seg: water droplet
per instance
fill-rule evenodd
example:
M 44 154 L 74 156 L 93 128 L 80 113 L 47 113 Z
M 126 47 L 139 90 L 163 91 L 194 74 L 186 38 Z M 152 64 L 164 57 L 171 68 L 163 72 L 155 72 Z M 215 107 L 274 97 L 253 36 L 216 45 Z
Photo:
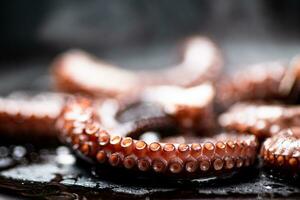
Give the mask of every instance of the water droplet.
M 0 156 L 1 158 L 6 157 L 8 156 L 8 152 L 9 153 L 7 148 L 3 146 L 1 146 L 0 149 Z
M 56 161 L 58 164 L 65 165 L 70 165 L 74 164 L 76 160 L 74 156 L 71 154 L 60 154 L 56 157 Z
M 13 157 L 17 159 L 23 158 L 27 152 L 26 149 L 22 146 L 16 146 L 15 148 L 14 146 L 13 153 Z
M 270 186 L 265 186 L 266 189 L 271 190 L 273 188 Z
M 69 154 L 70 152 L 68 148 L 64 146 L 60 146 L 56 149 L 56 153 L 59 155 L 60 154 Z

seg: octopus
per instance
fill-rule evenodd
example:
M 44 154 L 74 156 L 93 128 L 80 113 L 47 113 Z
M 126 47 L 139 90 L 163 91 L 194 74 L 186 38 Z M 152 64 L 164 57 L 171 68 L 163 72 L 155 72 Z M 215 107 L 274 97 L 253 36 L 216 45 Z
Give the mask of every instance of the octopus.
M 198 86 L 187 88 L 175 86 L 158 86 L 149 88 L 141 94 L 138 104 L 151 104 L 152 109 L 156 107 L 158 111 L 153 114 L 149 113 L 137 119 L 126 119 L 126 112 L 132 112 L 134 105 L 125 105 L 115 99 L 97 100 L 80 96 L 70 96 L 63 98 L 64 103 L 60 105 L 61 99 L 41 113 L 38 108 L 30 110 L 29 119 L 22 122 L 22 126 L 10 124 L 20 136 L 25 131 L 23 127 L 38 123 L 44 130 L 35 127 L 29 128 L 38 132 L 51 131 L 53 136 L 57 136 L 88 162 L 142 172 L 155 173 L 171 176 L 182 177 L 203 177 L 227 174 L 252 165 L 255 161 L 257 152 L 257 141 L 255 135 L 243 134 L 237 134 L 233 132 L 225 132 L 210 136 L 203 132 L 201 121 L 214 120 L 208 116 L 214 95 L 214 90 L 212 84 L 206 83 Z M 37 97 L 33 97 L 24 102 L 20 102 L 16 99 L 6 98 L 6 102 L 11 101 L 19 108 L 14 112 L 4 112 L 12 119 L 23 116 L 28 107 L 35 105 Z M 166 136 L 162 140 L 149 142 L 138 138 L 146 131 L 159 131 Z M 201 131 L 195 136 L 184 132 L 192 129 Z M 45 94 L 44 99 L 50 104 L 52 100 Z M 10 104 L 2 104 L 8 106 L 2 111 L 11 109 Z M 167 90 L 169 97 L 163 95 Z M 38 101 L 42 104 L 46 102 Z
M 221 81 L 217 84 L 218 90 L 217 97 L 217 101 L 220 107 L 227 108 L 234 103 L 242 101 L 257 100 L 273 101 L 275 100 L 282 101 L 288 103 L 294 103 L 298 100 L 300 73 L 300 58 L 296 56 L 292 60 L 289 65 L 281 62 L 268 62 L 256 64 L 249 67 L 245 69 L 234 73 L 228 77 L 223 77 Z
M 224 129 L 243 133 L 245 132 L 256 135 L 261 141 L 263 141 L 260 153 L 265 165 L 274 169 L 284 170 L 288 169 L 291 174 L 295 175 L 299 174 L 300 164 L 300 128 L 299 124 L 300 114 L 300 107 L 296 105 L 289 105 L 273 104 L 273 105 L 254 102 L 250 102 L 246 103 L 237 103 L 231 107 L 228 111 L 219 117 L 219 123 Z
M 234 130 L 241 133 L 247 132 L 256 135 L 258 138 L 263 139 L 276 135 L 280 130 L 294 126 L 298 125 L 300 121 L 300 107 L 292 105 L 284 105 L 276 103 L 272 104 L 266 104 L 262 102 L 245 102 L 234 104 L 227 112 L 220 115 L 219 120 L 219 124 L 227 130 Z
M 199 137 L 192 136 L 186 137 L 167 137 L 162 141 L 148 142 L 130 137 L 126 133 L 136 129 L 136 125 L 130 127 L 122 134 L 116 134 L 115 128 L 105 128 L 105 125 L 100 121 L 103 117 L 100 112 L 96 112 L 97 106 L 90 100 L 83 98 L 75 98 L 68 103 L 58 121 L 58 127 L 62 132 L 64 140 L 71 145 L 82 155 L 95 163 L 107 163 L 112 166 L 141 171 L 147 171 L 173 175 L 175 174 L 187 176 L 205 177 L 211 174 L 224 173 L 251 165 L 255 161 L 257 146 L 256 138 L 253 135 L 228 133 L 219 134 L 208 139 L 204 140 Z M 172 112 L 165 113 L 176 120 L 181 121 L 181 115 L 177 115 L 184 109 L 190 110 L 196 109 L 200 115 L 194 119 L 202 119 L 206 117 L 204 113 L 199 111 L 205 108 L 211 100 L 188 102 L 181 102 L 188 95 L 185 90 L 198 89 L 196 88 L 190 88 L 176 91 L 178 96 L 183 95 L 182 98 L 175 99 L 160 104 L 166 110 L 172 104 Z M 206 93 L 206 88 L 199 88 L 203 91 L 194 92 L 195 97 L 203 98 Z M 181 126 L 181 123 L 176 122 L 177 126 Z
M 203 37 L 192 37 L 185 42 L 180 62 L 174 66 L 162 70 L 133 72 L 107 63 L 78 50 L 68 52 L 58 57 L 52 64 L 52 72 L 56 88 L 60 93 L 43 93 L 31 96 L 18 93 L 0 99 L 0 130 L 8 136 L 22 138 L 57 138 L 72 149 L 77 155 L 93 165 L 124 169 L 140 173 L 186 178 L 220 176 L 233 173 L 254 165 L 260 150 L 260 156 L 267 167 L 287 169 L 295 174 L 300 171 L 300 128 L 299 124 L 300 106 L 288 104 L 295 101 L 299 92 L 299 58 L 294 58 L 289 68 L 276 62 L 263 64 L 237 73 L 231 77 L 219 78 L 223 60 L 218 47 L 208 39 Z M 217 117 L 216 104 L 229 109 Z M 149 139 L 146 134 L 156 136 Z
M 260 154 L 264 161 L 265 165 L 276 169 L 283 170 L 287 171 L 292 174 L 295 174 L 299 173 L 300 165 L 300 131 L 299 127 L 291 127 L 291 128 L 283 130 L 277 134 L 269 138 L 263 143 Z
M 40 138 L 46 139 L 48 141 L 56 138 L 57 133 L 55 126 L 56 118 L 60 113 L 62 108 L 65 101 L 66 95 L 61 94 L 57 93 L 45 92 L 34 95 L 27 92 L 14 92 L 6 97 L 0 97 L 0 130 L 6 134 L 1 136 L 5 138 L 29 142 L 37 141 L 41 142 Z
M 74 93 L 81 93 L 99 97 L 105 97 L 118 98 L 123 96 L 134 95 L 148 86 L 155 85 L 175 85 L 185 87 L 191 87 L 207 81 L 212 81 L 218 77 L 222 66 L 223 60 L 219 49 L 213 42 L 206 38 L 202 37 L 192 37 L 184 42 L 182 49 L 181 61 L 174 66 L 160 70 L 152 71 L 130 71 L 117 67 L 95 58 L 85 52 L 74 50 L 66 53 L 58 57 L 54 62 L 52 66 L 56 88 L 60 91 Z

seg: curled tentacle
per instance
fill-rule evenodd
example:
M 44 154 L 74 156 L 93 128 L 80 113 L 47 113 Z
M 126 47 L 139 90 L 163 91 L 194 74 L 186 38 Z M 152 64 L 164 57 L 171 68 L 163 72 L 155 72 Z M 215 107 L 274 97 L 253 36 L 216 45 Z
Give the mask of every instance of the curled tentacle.
M 267 166 L 273 169 L 287 169 L 287 172 L 293 174 L 299 174 L 300 168 L 300 125 L 300 107 L 298 106 L 279 105 L 279 104 L 272 105 L 249 103 L 237 103 L 228 112 L 220 116 L 219 121 L 224 128 L 228 130 L 240 132 L 245 132 L 253 134 L 262 139 L 268 138 L 263 143 L 261 149 L 261 157 L 263 158 L 265 166 Z
M 78 98 L 70 101 L 66 106 L 63 113 L 58 121 L 57 126 L 62 132 L 62 136 L 66 142 L 70 144 L 74 149 L 86 158 L 97 163 L 106 163 L 112 166 L 138 170 L 139 171 L 150 171 L 165 174 L 183 174 L 188 177 L 191 176 L 203 177 L 214 174 L 222 174 L 228 172 L 234 171 L 242 167 L 246 167 L 253 163 L 256 157 L 256 152 L 257 144 L 255 136 L 252 135 L 222 134 L 202 141 L 199 137 L 193 138 L 191 141 L 173 142 L 179 138 L 167 139 L 165 141 L 148 143 L 141 140 L 132 139 L 131 137 L 121 136 L 112 130 L 113 134 L 101 126 L 101 119 L 106 116 L 99 116 L 99 112 L 95 112 L 95 104 L 90 100 L 83 98 Z
M 205 83 L 198 86 L 193 87 L 189 88 L 183 88 L 172 86 L 159 86 L 146 89 L 142 94 L 141 97 L 143 101 L 156 103 L 162 107 L 164 112 L 174 120 L 186 133 L 191 132 L 194 134 L 203 135 L 214 132 L 215 125 L 213 107 L 213 100 L 215 95 L 215 91 L 212 85 L 208 83 Z
M 25 93 L 20 92 L 16 92 L 5 98 L 0 98 L 0 130 L 9 138 L 14 138 L 21 141 L 28 139 L 32 140 L 40 138 L 56 138 L 58 133 L 55 128 L 55 124 L 56 120 L 60 113 L 64 104 L 65 96 L 61 94 L 51 93 L 41 93 L 37 95 L 31 96 Z
M 235 131 L 240 132 L 247 132 L 255 135 L 262 139 L 272 136 L 278 133 L 280 130 L 294 126 L 300 126 L 300 107 L 298 106 L 287 105 L 277 104 L 253 103 L 237 103 L 230 108 L 227 112 L 222 114 L 219 118 L 219 122 L 221 126 L 227 130 Z
M 252 100 L 281 100 L 287 102 L 291 102 L 296 101 L 298 97 L 300 78 L 300 61 L 299 57 L 295 57 L 288 66 L 279 62 L 275 62 L 263 63 L 252 66 L 244 70 L 239 71 L 228 77 L 223 79 L 218 83 L 217 96 L 217 102 L 223 107 L 227 107 L 239 101 Z
M 291 129 L 287 129 L 283 130 L 279 133 L 267 139 L 263 144 L 261 150 L 261 157 L 263 158 L 265 165 L 274 168 L 287 170 L 293 173 L 299 174 L 300 170 L 300 131 L 299 127 L 292 127 Z
M 100 106 L 98 110 L 102 125 L 110 130 L 115 129 L 117 130 L 118 134 L 125 133 L 130 136 L 135 138 L 147 130 L 148 126 L 153 132 L 156 126 L 158 128 L 162 127 L 166 128 L 179 127 L 181 133 L 190 134 L 193 132 L 193 134 L 203 135 L 212 133 L 214 129 L 215 123 L 213 109 L 213 99 L 215 94 L 213 86 L 208 83 L 189 88 L 185 88 L 174 86 L 158 86 L 150 87 L 142 92 L 137 103 L 125 104 L 122 102 L 114 100 L 107 100 Z
M 87 94 L 98 97 L 110 97 L 114 98 L 122 96 L 134 95 L 145 87 L 155 85 L 175 85 L 187 87 L 197 85 L 217 77 L 222 65 L 222 61 L 220 53 L 217 47 L 209 39 L 200 37 L 194 37 L 187 41 L 183 52 L 182 61 L 176 66 L 163 70 L 152 72 L 134 72 L 116 67 L 95 59 L 85 53 L 78 51 L 72 51 L 63 55 L 56 60 L 53 65 L 54 76 L 57 88 L 62 91 L 74 93 L 78 92 Z
M 204 82 L 210 81 L 214 82 L 219 75 L 223 64 L 222 56 L 218 47 L 210 39 L 202 37 L 192 37 L 187 39 L 183 45 L 183 48 L 180 62 L 176 65 L 162 70 L 154 71 L 143 71 L 138 73 L 141 77 L 143 84 L 148 85 L 175 85 L 183 87 L 191 87 L 200 84 Z

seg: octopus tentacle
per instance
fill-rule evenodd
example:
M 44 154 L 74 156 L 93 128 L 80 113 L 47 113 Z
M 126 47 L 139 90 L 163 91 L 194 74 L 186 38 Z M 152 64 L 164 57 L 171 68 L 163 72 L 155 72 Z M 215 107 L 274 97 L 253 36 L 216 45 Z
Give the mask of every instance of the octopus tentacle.
M 300 90 L 300 57 L 294 58 L 288 68 L 277 62 L 260 64 L 251 69 L 239 72 L 228 78 L 215 82 L 223 62 L 218 48 L 207 38 L 195 37 L 186 41 L 181 61 L 175 66 L 163 70 L 134 72 L 116 67 L 95 59 L 83 52 L 73 51 L 63 55 L 54 62 L 53 67 L 54 76 L 58 90 L 74 93 L 83 93 L 99 99 L 92 99 L 81 97 L 69 96 L 58 94 L 41 94 L 31 98 L 13 94 L 10 98 L 0 98 L 0 130 L 14 136 L 53 137 L 57 136 L 85 159 L 97 164 L 104 164 L 125 169 L 187 177 L 204 177 L 212 175 L 220 175 L 252 165 L 256 159 L 258 143 L 257 138 L 264 140 L 260 154 L 266 166 L 281 169 L 287 169 L 293 173 L 300 173 L 300 107 L 297 106 L 257 102 L 235 103 L 246 100 L 278 100 L 288 103 L 295 101 Z M 219 117 L 219 123 L 227 132 L 211 136 L 216 131 L 213 103 L 216 92 L 212 84 L 217 84 L 217 102 L 224 107 L 233 106 Z M 139 138 L 147 131 L 158 131 L 163 139 L 150 142 Z M 169 136 L 180 133 L 182 136 Z M 149 103 L 150 109 L 146 108 Z
M 267 139 L 263 144 L 261 150 L 261 157 L 263 158 L 265 165 L 270 166 L 273 168 L 282 169 L 286 169 L 293 173 L 299 173 L 300 169 L 300 127 L 291 127 L 293 128 L 283 130 L 279 133 Z
M 133 102 L 126 103 L 110 99 L 106 99 L 108 100 L 103 101 L 96 106 L 97 108 L 98 115 L 101 116 L 101 125 L 107 130 L 118 133 L 118 135 L 129 136 L 133 138 L 137 138 L 145 132 L 150 131 L 176 131 L 174 129 L 176 121 L 169 116 L 163 111 L 163 107 L 153 103 L 138 102 L 132 103 Z
M 255 135 L 262 139 L 275 135 L 281 130 L 287 128 L 300 125 L 300 107 L 298 106 L 277 104 L 268 104 L 255 102 L 249 103 L 238 103 L 232 106 L 227 112 L 220 115 L 219 120 L 220 125 L 227 130 L 235 131 L 240 132 L 247 132 Z
M 232 75 L 228 77 L 222 79 L 217 85 L 217 102 L 223 107 L 227 107 L 239 101 L 252 100 L 282 100 L 286 102 L 289 102 L 297 100 L 297 94 L 299 90 L 300 70 L 300 57 L 295 57 L 290 63 L 289 67 L 285 64 L 278 62 L 272 62 L 257 64 L 246 69 L 241 71 L 236 72 Z
M 249 165 L 255 161 L 257 143 L 255 137 L 250 135 L 222 134 L 203 142 L 196 142 L 198 138 L 192 140 L 196 143 L 186 143 L 158 142 L 147 143 L 143 141 L 117 135 L 113 135 L 104 129 L 100 128 L 92 128 L 93 132 L 87 131 L 87 127 L 99 127 L 101 116 L 97 116 L 99 113 L 93 111 L 94 107 L 93 103 L 87 99 L 77 98 L 67 104 L 62 115 L 58 121 L 58 127 L 62 132 L 64 140 L 85 157 L 95 162 L 106 163 L 116 167 L 123 167 L 129 169 L 136 169 L 140 171 L 152 171 L 157 173 L 170 174 L 189 174 L 197 176 L 206 176 L 215 172 L 225 172 Z
M 195 37 L 186 41 L 183 53 L 183 59 L 177 66 L 154 72 L 133 72 L 119 68 L 93 58 L 86 53 L 78 51 L 72 51 L 61 56 L 54 62 L 53 67 L 54 76 L 57 88 L 62 91 L 67 92 L 76 93 L 78 92 L 98 97 L 107 97 L 134 96 L 142 89 L 150 85 L 172 85 L 185 86 L 185 87 L 197 85 L 206 81 L 211 80 L 218 75 L 222 65 L 222 61 L 220 53 L 215 44 L 206 38 L 199 37 Z
M 30 136 L 31 140 L 34 138 L 40 138 L 45 137 L 52 138 L 56 138 L 58 133 L 55 128 L 55 122 L 61 111 L 66 97 L 65 95 L 53 93 L 42 93 L 32 96 L 27 94 L 23 92 L 15 92 L 5 98 L 1 97 L 0 100 L 0 130 L 6 134 L 4 135 L 10 137 L 8 138 L 26 139 L 26 136 Z
M 286 169 L 293 174 L 299 173 L 300 165 L 300 120 L 300 107 L 296 106 L 280 105 L 281 104 L 270 105 L 254 103 L 237 103 L 228 112 L 220 116 L 219 121 L 224 128 L 228 130 L 240 132 L 245 132 L 253 134 L 257 136 L 261 139 L 267 138 L 262 145 L 260 154 L 264 162 L 265 166 L 271 167 L 273 169 Z
M 30 110 L 30 115 L 38 120 L 25 120 L 23 125 L 11 124 L 12 127 L 16 127 L 16 132 L 22 132 L 22 125 L 27 126 L 32 133 L 36 132 L 44 134 L 48 131 L 52 136 L 58 133 L 60 138 L 87 159 L 99 163 L 105 163 L 112 166 L 141 171 L 151 171 L 164 174 L 187 174 L 188 177 L 193 176 L 202 177 L 214 174 L 222 174 L 234 171 L 242 167 L 246 167 L 253 163 L 256 157 L 257 142 L 255 137 L 250 135 L 222 134 L 202 140 L 198 137 L 188 140 L 188 136 L 183 137 L 185 141 L 177 142 L 171 142 L 178 137 L 167 138 L 159 142 L 145 142 L 128 136 L 133 136 L 137 137 L 145 131 L 159 130 L 177 126 L 189 129 L 199 128 L 204 124 L 197 124 L 207 117 L 208 112 L 207 108 L 212 104 L 214 92 L 211 85 L 206 84 L 186 89 L 175 87 L 163 86 L 150 88 L 140 96 L 141 101 L 160 105 L 163 113 L 145 118 L 121 123 L 117 118 L 126 105 L 122 102 L 116 107 L 111 104 L 112 109 L 107 109 L 107 101 L 100 101 L 79 97 L 70 97 L 67 103 L 65 96 L 53 95 L 53 107 L 51 96 L 41 95 L 30 100 L 21 102 L 17 99 L 2 99 L 4 105 L 11 100 L 18 112 L 11 114 L 12 107 L 9 107 L 11 120 L 21 115 L 25 109 Z M 28 126 L 34 123 L 42 125 L 42 129 L 36 129 Z M 187 125 L 183 122 L 187 119 L 193 120 Z M 46 120 L 47 124 L 42 120 L 48 116 L 52 117 Z M 169 97 L 164 95 L 167 89 Z M 181 112 L 189 114 L 183 116 Z M 56 129 L 53 127 L 56 121 Z M 33 109 L 35 105 L 37 109 Z
M 210 39 L 203 37 L 196 36 L 188 39 L 184 42 L 182 50 L 181 61 L 176 65 L 162 70 L 152 71 L 143 71 L 138 73 L 141 77 L 143 84 L 148 85 L 175 85 L 185 87 L 191 87 L 209 81 L 216 81 L 216 79 L 219 75 L 223 64 L 222 56 L 218 47 Z M 185 77 L 189 77 L 188 79 Z
M 214 132 L 215 124 L 213 108 L 213 100 L 215 95 L 215 91 L 212 85 L 208 83 L 203 83 L 203 84 L 196 86 L 188 88 L 184 88 L 173 86 L 159 86 L 147 88 L 142 94 L 141 97 L 142 101 L 147 102 L 152 102 L 156 103 L 162 107 L 163 111 L 175 121 L 182 130 L 188 134 L 188 132 L 193 132 L 193 134 L 208 134 Z
M 138 100 L 139 104 L 135 103 L 126 105 L 121 102 L 119 103 L 114 100 L 107 100 L 97 109 L 101 120 L 102 126 L 109 130 L 113 131 L 125 136 L 123 133 L 125 133 L 129 136 L 136 138 L 142 133 L 150 129 L 153 131 L 158 129 L 162 130 L 168 128 L 168 130 L 177 127 L 181 133 L 190 134 L 209 134 L 213 132 L 215 123 L 213 108 L 214 89 L 212 85 L 208 83 L 189 88 L 185 88 L 174 86 L 160 86 L 150 87 L 142 92 Z M 129 118 L 124 121 L 122 118 Z M 130 113 L 129 117 L 125 114 Z

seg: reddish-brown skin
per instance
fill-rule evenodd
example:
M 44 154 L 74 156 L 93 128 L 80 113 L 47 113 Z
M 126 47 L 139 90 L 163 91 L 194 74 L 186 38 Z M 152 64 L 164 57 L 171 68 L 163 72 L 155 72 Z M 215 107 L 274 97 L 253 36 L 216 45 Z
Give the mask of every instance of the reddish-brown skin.
M 203 177 L 212 174 L 221 174 L 251 165 L 254 161 L 256 157 L 257 142 L 255 137 L 250 135 L 223 134 L 201 141 L 201 138 L 193 138 L 194 143 L 158 142 L 147 143 L 141 140 L 136 140 L 125 136 L 113 135 L 103 127 L 100 119 L 104 116 L 99 116 L 92 101 L 84 98 L 77 98 L 69 101 L 58 121 L 58 129 L 62 131 L 62 138 L 84 156 L 89 159 L 99 163 L 108 163 L 114 167 L 123 167 L 129 169 L 136 169 L 140 171 L 152 171 L 165 174 L 183 174 L 186 176 L 195 176 Z M 175 139 L 166 139 L 171 141 Z
M 192 107 L 183 108 L 179 106 L 171 113 L 159 114 L 155 116 L 123 123 L 117 121 L 116 116 L 127 105 L 123 103 L 116 108 L 107 102 L 115 100 L 108 100 L 99 102 L 79 97 L 73 97 L 66 103 L 57 123 L 58 129 L 54 130 L 54 124 L 65 100 L 64 96 L 48 93 L 29 98 L 22 95 L 15 94 L 8 98 L 0 98 L 0 116 L 1 124 L 0 129 L 12 134 L 18 134 L 22 137 L 26 134 L 37 136 L 41 134 L 53 137 L 59 132 L 61 139 L 89 159 L 101 163 L 105 162 L 111 165 L 144 171 L 152 171 L 165 174 L 188 177 L 200 177 L 234 171 L 238 168 L 250 165 L 255 160 L 257 144 L 255 137 L 244 134 L 250 133 L 262 138 L 270 137 L 263 143 L 261 154 L 266 165 L 276 168 L 287 169 L 294 173 L 299 173 L 299 162 L 300 151 L 299 128 L 285 129 L 290 127 L 299 126 L 300 108 L 296 106 L 291 106 L 276 104 L 272 105 L 260 103 L 242 103 L 236 104 L 227 112 L 220 116 L 220 124 L 230 132 L 208 138 L 188 136 L 167 137 L 158 142 L 149 143 L 141 140 L 133 139 L 148 131 L 164 130 L 176 126 L 183 127 L 185 119 L 177 112 L 188 112 Z M 204 120 L 207 116 L 207 112 L 200 112 L 210 105 L 212 99 L 207 97 L 207 102 L 193 111 L 198 115 L 187 115 L 191 119 Z M 161 104 L 162 112 L 167 111 L 166 107 L 170 108 L 170 102 L 161 102 L 145 95 L 142 100 L 149 100 Z M 243 133 L 239 135 L 229 133 L 233 131 Z M 198 128 L 189 123 L 192 129 Z M 107 112 L 111 105 L 113 111 Z M 155 95 L 155 89 L 149 91 Z M 172 95 L 171 88 L 167 88 L 171 92 L 167 93 Z M 109 121 L 113 119 L 115 123 L 109 123 Z M 189 130 L 187 126 L 181 130 Z M 200 96 L 204 98 L 199 89 Z
M 158 129 L 184 125 L 184 128 L 198 127 L 197 121 L 207 119 L 206 112 L 202 112 L 211 104 L 214 93 L 211 85 L 206 84 L 188 89 L 174 87 L 152 88 L 140 97 L 146 102 L 151 101 L 161 105 L 166 115 L 142 119 L 138 119 L 130 123 L 110 123 L 111 119 L 116 121 L 115 116 L 124 105 L 108 110 L 106 102 L 114 100 L 108 100 L 100 102 L 81 97 L 69 97 L 59 116 L 64 98 L 54 94 L 41 95 L 25 100 L 23 96 L 14 95 L 16 98 L 1 99 L 2 104 L 3 121 L 14 120 L 9 125 L 14 135 L 22 133 L 26 128 L 32 135 L 44 133 L 49 134 L 59 133 L 59 137 L 88 159 L 100 163 L 108 163 L 113 166 L 118 166 L 130 169 L 136 169 L 140 171 L 153 171 L 157 173 L 187 177 L 204 177 L 210 175 L 221 175 L 251 165 L 256 157 L 257 143 L 255 137 L 250 135 L 222 134 L 210 138 L 202 139 L 198 137 L 184 137 L 185 141 L 178 143 L 171 140 L 183 139 L 179 137 L 167 138 L 162 142 L 156 142 L 148 143 L 144 141 L 134 139 L 128 135 L 138 136 L 145 131 Z M 156 90 L 165 92 L 166 88 L 171 98 L 157 98 L 152 97 Z M 191 114 L 182 116 L 180 112 L 191 110 Z M 24 120 L 21 124 L 16 123 L 19 116 Z M 186 124 L 180 121 L 186 121 L 187 116 L 192 121 Z M 56 132 L 53 126 L 56 120 L 57 127 Z M 31 116 L 27 119 L 22 116 Z
M 247 103 L 237 103 L 231 107 L 228 111 L 220 115 L 219 120 L 220 125 L 227 130 L 231 131 L 235 131 L 243 133 L 246 132 L 256 135 L 258 138 L 263 139 L 270 137 L 277 134 L 280 130 L 294 126 L 300 126 L 300 107 L 298 106 L 275 104 L 270 104 L 249 102 Z
M 203 84 L 189 88 L 185 88 L 173 86 L 162 86 L 150 87 L 142 92 L 141 97 L 142 101 L 148 102 L 152 102 L 156 103 L 161 106 L 164 112 L 165 113 L 172 118 L 185 135 L 198 135 L 203 136 L 212 135 L 215 131 L 215 124 L 213 105 L 213 101 L 215 94 L 214 88 L 211 84 L 207 83 L 203 83 Z
M 217 85 L 217 102 L 221 107 L 226 108 L 231 105 L 235 103 L 240 101 L 251 100 L 279 100 L 287 102 L 293 102 L 298 98 L 300 74 L 300 61 L 299 57 L 295 57 L 291 62 L 289 66 L 283 64 L 279 62 L 273 62 L 257 64 L 247 68 L 247 69 L 236 72 L 232 75 L 226 78 L 223 78 Z
M 0 98 L 0 131 L 10 138 L 14 138 L 19 139 L 22 141 L 27 139 L 32 140 L 41 138 L 56 138 L 58 133 L 55 128 L 55 124 L 56 120 L 59 115 L 64 104 L 66 96 L 61 94 L 47 93 L 41 93 L 37 95 L 31 96 L 27 94 L 20 92 L 16 92 L 5 98 Z
M 214 120 L 212 106 L 214 91 L 210 83 L 203 87 L 198 87 L 199 83 L 215 78 L 221 66 L 221 59 L 217 48 L 208 40 L 204 38 L 193 38 L 187 42 L 182 62 L 175 67 L 154 73 L 146 72 L 139 72 L 135 73 L 117 68 L 95 60 L 80 52 L 71 53 L 61 57 L 54 63 L 54 72 L 57 85 L 60 90 L 74 93 L 78 92 L 88 94 L 95 97 L 110 97 L 114 100 L 104 100 L 100 102 L 81 97 L 70 97 L 68 102 L 64 104 L 64 97 L 55 97 L 52 103 L 47 96 L 25 101 L 21 98 L 7 99 L 0 99 L 0 130 L 16 135 L 26 134 L 37 135 L 42 134 L 52 137 L 57 134 L 64 141 L 87 159 L 99 163 L 105 163 L 115 167 L 120 167 L 142 171 L 152 171 L 158 173 L 187 177 L 204 177 L 210 175 L 220 175 L 254 163 L 258 144 L 254 135 L 261 139 L 269 138 L 263 143 L 261 154 L 266 165 L 290 170 L 294 172 L 299 172 L 299 132 L 297 128 L 287 129 L 293 126 L 299 127 L 300 108 L 296 106 L 272 105 L 266 105 L 254 103 L 240 103 L 235 105 L 218 119 L 220 123 L 229 132 L 206 138 L 201 137 L 214 129 Z M 224 106 L 228 106 L 237 101 L 262 99 L 267 100 L 291 100 L 299 89 L 300 65 L 299 59 L 295 59 L 291 64 L 291 69 L 286 69 L 278 63 L 264 64 L 250 70 L 238 73 L 228 80 L 219 82 L 217 93 L 218 102 Z M 123 108 L 127 108 L 129 104 L 138 100 L 144 102 L 150 102 L 160 105 L 164 115 L 139 119 L 123 123 L 117 120 L 117 116 Z M 137 139 L 141 134 L 148 131 L 164 131 L 175 127 L 184 135 L 177 137 L 168 137 L 156 142 L 148 142 Z M 108 107 L 110 111 L 104 110 L 106 102 L 116 101 L 117 107 Z M 244 134 L 234 134 L 230 132 L 239 132 Z M 173 86 L 158 86 L 168 84 Z
M 268 138 L 263 143 L 261 150 L 261 156 L 268 167 L 279 169 L 286 169 L 294 174 L 300 172 L 300 106 L 275 105 L 252 103 L 237 103 L 226 113 L 222 114 L 219 119 L 221 126 L 228 130 L 240 132 L 245 132 L 253 134 L 262 139 Z
M 156 85 L 175 85 L 185 87 L 194 86 L 204 82 L 214 80 L 219 74 L 222 64 L 222 58 L 219 50 L 213 42 L 206 38 L 200 37 L 193 37 L 185 42 L 181 61 L 176 66 L 167 68 L 167 69 L 155 71 L 141 71 L 135 72 L 123 69 L 119 67 L 113 66 L 102 61 L 96 59 L 86 53 L 79 51 L 71 51 L 60 56 L 53 64 L 53 71 L 56 87 L 61 91 L 73 93 L 82 93 L 97 97 L 103 97 L 120 98 L 126 96 L 134 96 L 146 87 Z
M 289 129 L 284 129 L 279 133 L 267 139 L 263 144 L 261 150 L 261 156 L 264 160 L 265 165 L 269 166 L 276 169 L 283 169 L 296 174 L 300 172 L 300 127 L 292 127 Z
M 161 105 L 162 113 L 157 115 L 122 123 L 117 121 L 117 114 L 127 107 L 126 103 L 109 100 L 99 102 L 79 97 L 71 97 L 69 101 L 65 104 L 65 96 L 50 93 L 40 94 L 31 98 L 18 94 L 13 94 L 8 98 L 0 98 L 0 116 L 1 124 L 0 129 L 15 136 L 24 137 L 27 133 L 31 136 L 46 136 L 55 137 L 57 133 L 63 140 L 89 159 L 100 163 L 104 162 L 114 166 L 137 169 L 141 171 L 152 171 L 170 175 L 178 174 L 187 177 L 200 177 L 215 174 L 222 174 L 233 171 L 237 168 L 250 165 L 255 160 L 257 144 L 255 137 L 244 134 L 251 133 L 262 139 L 270 136 L 263 144 L 261 154 L 266 165 L 278 168 L 288 169 L 294 173 L 299 173 L 299 128 L 285 129 L 294 126 L 299 126 L 300 108 L 296 106 L 291 106 L 276 104 L 272 105 L 260 103 L 243 103 L 235 104 L 228 112 L 221 115 L 219 120 L 221 125 L 230 132 L 208 138 L 188 136 L 167 137 L 158 142 L 149 143 L 136 139 L 143 133 L 147 131 L 167 130 L 175 126 L 181 127 L 180 131 L 201 129 L 198 123 L 208 118 L 209 112 L 201 112 L 211 106 L 212 98 L 208 91 L 211 86 L 207 85 L 196 89 L 175 90 L 181 95 L 173 96 L 178 98 L 182 95 L 188 95 L 183 91 L 192 91 L 208 101 L 199 107 L 195 104 L 182 106 L 180 101 L 173 102 L 161 101 L 166 99 L 155 98 L 157 87 L 148 91 L 151 95 L 142 95 L 141 100 L 154 102 Z M 57 122 L 58 129 L 53 128 L 64 103 L 64 109 Z M 185 126 L 186 117 L 195 122 Z M 181 112 L 188 113 L 196 113 L 182 118 Z M 230 134 L 231 131 L 243 133 L 239 135 Z M 164 88 L 170 91 L 167 94 L 172 96 L 171 88 Z M 170 113 L 170 107 L 176 110 Z M 190 96 L 191 100 L 195 96 Z M 280 130 L 284 131 L 278 134 Z

